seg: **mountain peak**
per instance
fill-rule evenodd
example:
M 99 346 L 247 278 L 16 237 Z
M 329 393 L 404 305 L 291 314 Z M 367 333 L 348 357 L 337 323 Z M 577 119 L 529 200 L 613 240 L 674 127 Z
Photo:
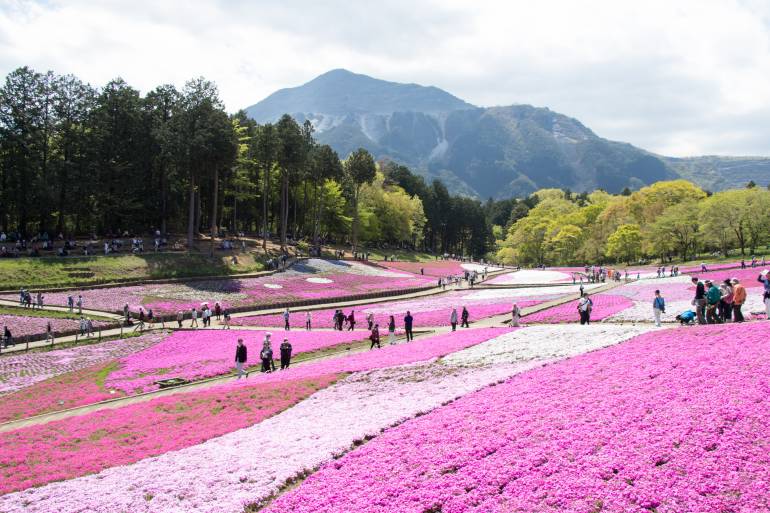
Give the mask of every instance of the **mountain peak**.
M 328 116 L 342 116 L 366 114 L 391 114 L 395 112 L 407 112 L 440 113 L 472 108 L 473 106 L 438 88 L 419 85 L 391 82 L 352 72 L 346 69 L 338 68 L 324 73 L 301 86 L 279 90 L 258 103 L 247 108 L 246 112 L 258 122 L 268 122 L 276 120 L 284 113 L 308 115 L 313 114 L 322 114 Z

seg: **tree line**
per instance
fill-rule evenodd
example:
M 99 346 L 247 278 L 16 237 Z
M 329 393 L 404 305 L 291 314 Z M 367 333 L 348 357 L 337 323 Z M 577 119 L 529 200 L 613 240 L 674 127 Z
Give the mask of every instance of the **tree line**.
M 323 241 L 371 246 L 386 244 L 433 251 L 481 256 L 492 248 L 491 207 L 475 200 L 450 194 L 441 181 L 428 182 L 407 168 L 391 162 L 378 162 L 363 148 L 341 158 L 331 147 L 316 142 L 311 123 L 299 124 L 287 114 L 274 123 L 258 124 L 243 112 L 227 114 L 215 84 L 203 78 L 189 80 L 180 91 L 172 85 L 159 86 L 143 95 L 119 77 L 97 89 L 73 76 L 21 67 L 8 74 L 0 91 L 0 227 L 27 239 L 41 233 L 75 235 L 135 233 L 159 230 L 163 233 L 185 233 L 190 247 L 199 233 L 245 232 L 261 234 L 264 247 L 269 236 L 277 235 L 284 247 L 290 239 L 315 244 Z
M 684 261 L 695 258 L 703 252 L 719 253 L 725 256 L 732 250 L 739 250 L 743 256 L 764 252 L 765 245 L 770 243 L 770 190 L 762 189 L 751 183 L 745 188 L 729 190 L 712 194 L 685 180 L 656 182 L 635 192 L 625 191 L 620 195 L 612 195 L 602 191 L 578 194 L 556 189 L 538 190 L 530 200 L 531 210 L 504 226 L 499 224 L 494 227 L 497 243 L 496 259 L 511 264 L 556 264 L 633 263 L 643 260 L 656 259 L 665 262 L 678 258 Z

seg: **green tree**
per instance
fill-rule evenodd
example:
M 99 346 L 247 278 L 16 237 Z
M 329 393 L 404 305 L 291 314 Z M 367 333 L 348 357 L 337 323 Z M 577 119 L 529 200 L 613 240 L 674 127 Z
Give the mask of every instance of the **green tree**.
M 376 166 L 373 158 L 369 152 L 363 148 L 359 148 L 348 157 L 344 164 L 344 170 L 346 178 L 351 188 L 351 198 L 353 217 L 351 236 L 352 250 L 357 251 L 359 220 L 359 197 L 362 185 L 373 182 L 376 175 Z
M 638 258 L 641 252 L 642 238 L 640 227 L 635 224 L 625 224 L 618 227 L 612 235 L 608 239 L 607 244 L 606 255 L 618 262 L 622 261 L 630 264 Z

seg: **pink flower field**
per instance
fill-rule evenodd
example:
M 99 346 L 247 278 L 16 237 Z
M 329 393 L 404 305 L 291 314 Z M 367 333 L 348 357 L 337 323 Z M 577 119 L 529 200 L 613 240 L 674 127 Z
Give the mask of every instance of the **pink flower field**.
M 306 299 L 331 298 L 393 290 L 404 290 L 433 285 L 434 279 L 393 272 L 356 262 L 329 261 L 313 259 L 295 265 L 288 271 L 258 278 L 205 280 L 177 283 L 134 286 L 123 286 L 46 294 L 48 304 L 66 306 L 68 296 L 72 295 L 77 300 L 78 294 L 83 296 L 83 308 L 111 312 L 120 312 L 126 303 L 133 312 L 138 312 L 139 308 L 152 309 L 157 314 L 172 314 L 180 310 L 189 311 L 192 307 L 199 308 L 204 301 L 213 307 L 216 301 L 224 307 L 263 306 L 274 303 Z M 7 295 L 5 299 L 16 299 L 15 295 Z
M 117 368 L 106 377 L 105 386 L 129 393 L 139 393 L 157 389 L 156 381 L 174 377 L 180 377 L 190 381 L 221 375 L 233 371 L 235 350 L 238 338 L 242 338 L 249 351 L 249 366 L 260 366 L 259 354 L 266 331 L 242 330 L 205 330 L 189 331 L 176 331 L 160 343 L 120 359 Z M 280 357 L 278 349 L 284 337 L 288 338 L 293 347 L 293 358 L 300 354 L 365 339 L 367 335 L 361 332 L 335 331 L 317 332 L 295 331 L 289 332 L 275 331 L 272 338 L 272 346 L 275 360 Z
M 46 333 L 47 324 L 50 320 L 55 336 L 61 333 L 79 331 L 79 320 L 30 316 L 0 314 L 0 329 L 7 325 L 14 337 L 22 337 L 32 335 L 40 335 Z M 95 329 L 107 327 L 110 323 L 102 321 L 92 321 L 93 325 Z
M 111 467 L 132 463 L 138 460 L 195 445 L 217 436 L 250 426 L 289 407 L 318 390 L 325 388 L 339 378 L 332 374 L 299 381 L 289 381 L 231 390 L 214 389 L 159 398 L 151 401 L 128 405 L 116 410 L 110 409 L 5 433 L 0 442 L 0 494 L 6 493 L 65 479 L 70 479 Z
M 393 428 L 338 460 L 327 463 L 299 487 L 277 498 L 265 511 L 270 513 L 383 512 L 389 511 L 446 513 L 531 511 L 536 512 L 757 512 L 770 510 L 767 484 L 770 478 L 770 426 L 767 421 L 770 350 L 765 327 L 758 322 L 739 326 L 711 326 L 650 332 L 625 343 L 521 374 L 500 385 L 487 388 Z
M 576 300 L 533 313 L 522 318 L 522 322 L 527 324 L 536 323 L 560 323 L 579 322 L 579 315 L 577 309 L 578 302 Z M 634 305 L 633 301 L 623 296 L 608 294 L 599 294 L 590 296 L 593 303 L 593 307 L 591 315 L 591 321 L 600 321 Z

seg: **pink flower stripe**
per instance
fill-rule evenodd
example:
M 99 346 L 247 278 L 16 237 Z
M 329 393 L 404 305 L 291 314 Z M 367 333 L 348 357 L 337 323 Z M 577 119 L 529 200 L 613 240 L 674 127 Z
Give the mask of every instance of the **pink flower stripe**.
M 512 511 L 543 512 L 757 512 L 770 510 L 766 483 L 770 480 L 770 425 L 767 421 L 770 354 L 766 330 L 759 322 L 737 326 L 713 326 L 650 332 L 623 344 L 537 369 L 464 397 L 448 405 L 389 430 L 340 459 L 328 463 L 296 489 L 278 498 L 264 512 L 325 513 L 337 512 L 380 513 L 387 511 L 471 513 Z
M 748 288 L 764 286 L 756 280 L 763 268 L 749 268 L 747 269 L 743 269 L 723 270 L 704 273 L 696 272 L 691 275 L 696 276 L 702 281 L 708 279 L 709 279 L 716 283 L 721 283 L 723 280 L 737 278 L 744 287 Z
M 108 375 L 105 385 L 128 393 L 146 392 L 159 388 L 154 382 L 164 379 L 178 377 L 191 381 L 221 375 L 233 370 L 235 350 L 238 338 L 242 338 L 248 349 L 248 364 L 259 365 L 259 354 L 266 331 L 240 330 L 209 330 L 187 331 L 176 331 L 162 342 L 139 352 L 126 356 L 119 361 L 119 368 Z M 272 346 L 275 360 L 279 358 L 279 347 L 284 337 L 293 345 L 293 355 L 317 350 L 363 339 L 368 336 L 363 332 L 335 331 L 317 332 L 295 331 L 275 331 L 272 338 Z
M 31 335 L 46 334 L 47 324 L 50 320 L 54 334 L 75 331 L 79 329 L 79 321 L 72 319 L 51 318 L 15 315 L 0 314 L 0 330 L 4 326 L 8 326 L 12 333 L 13 337 L 21 337 Z M 110 323 L 102 321 L 92 321 L 94 329 L 109 326 Z
M 354 309 L 357 328 L 367 328 L 366 317 L 371 310 L 374 314 L 374 321 L 382 328 L 388 325 L 390 315 L 394 315 L 397 327 L 404 327 L 404 317 L 408 308 L 412 315 L 414 327 L 423 327 L 446 326 L 450 324 L 452 306 L 443 306 L 434 309 L 420 310 L 413 308 L 408 304 L 404 306 L 394 303 L 363 305 L 344 308 L 343 312 L 347 315 Z M 484 304 L 481 301 L 477 302 L 455 300 L 455 306 L 458 310 L 458 319 L 463 303 L 468 307 L 471 322 L 494 316 L 510 313 L 514 300 Z M 231 324 L 237 326 L 283 327 L 284 319 L 282 314 L 253 316 L 234 318 Z M 312 311 L 312 325 L 316 327 L 330 328 L 334 327 L 333 317 L 335 309 Z M 290 325 L 295 328 L 303 328 L 306 320 L 306 312 L 290 312 Z M 533 300 L 525 299 L 514 301 L 522 308 L 539 304 L 542 300 Z M 443 302 L 442 298 L 435 298 L 435 303 L 440 306 Z
M 302 380 L 225 390 L 220 389 L 174 395 L 136 404 L 131 404 L 115 410 L 110 409 L 5 433 L 0 442 L 0 494 L 98 472 L 106 468 L 133 463 L 142 459 L 198 444 L 215 437 L 250 426 L 293 405 L 318 390 L 327 387 L 337 379 L 338 375 L 330 374 Z
M 14 354 L 0 358 L 0 395 L 15 391 L 62 374 L 79 370 L 101 363 L 111 362 L 132 353 L 140 351 L 162 340 L 167 335 L 158 331 L 140 336 L 43 352 L 36 352 L 21 354 Z
M 729 262 L 716 264 L 710 263 L 705 263 L 706 267 L 709 272 L 713 271 L 731 269 L 740 269 L 741 265 L 739 260 L 735 262 Z M 679 272 L 683 274 L 695 274 L 701 272 L 701 265 L 688 266 L 680 267 Z M 746 262 L 747 266 L 750 266 L 751 261 L 747 258 Z M 670 271 L 671 265 L 667 265 L 666 269 Z
M 451 275 L 463 275 L 465 271 L 461 266 L 462 262 L 451 260 L 437 260 L 439 261 L 421 262 L 406 262 L 402 261 L 392 262 L 377 262 L 377 264 L 392 270 L 409 272 L 417 275 L 421 275 L 421 268 L 426 276 L 439 277 L 445 277 Z
M 522 323 L 556 323 L 579 322 L 579 315 L 577 309 L 578 301 L 577 300 L 549 308 L 526 316 L 522 318 Z M 591 318 L 592 321 L 600 321 L 632 306 L 634 302 L 626 297 L 608 294 L 598 294 L 590 297 L 593 303 Z

